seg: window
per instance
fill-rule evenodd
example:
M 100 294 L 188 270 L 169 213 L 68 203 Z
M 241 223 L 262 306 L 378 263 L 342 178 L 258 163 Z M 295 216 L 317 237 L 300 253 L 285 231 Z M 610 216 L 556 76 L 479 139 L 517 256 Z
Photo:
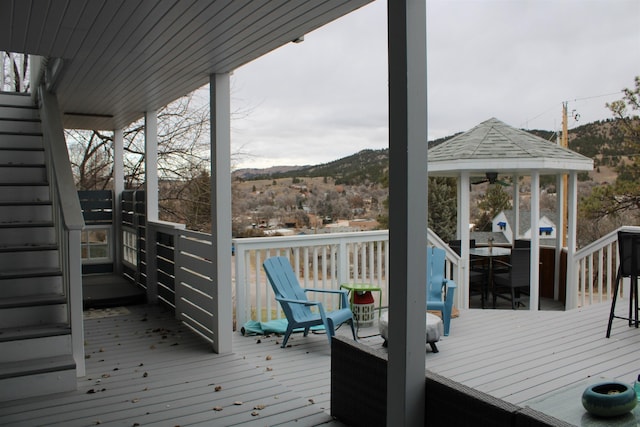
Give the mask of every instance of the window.
M 137 257 L 137 236 L 135 232 L 131 230 L 123 229 L 123 261 L 135 267 L 136 267 L 138 262 Z
M 110 236 L 111 230 L 102 226 L 88 226 L 81 232 L 81 255 L 83 263 L 98 263 L 111 262 L 111 240 Z

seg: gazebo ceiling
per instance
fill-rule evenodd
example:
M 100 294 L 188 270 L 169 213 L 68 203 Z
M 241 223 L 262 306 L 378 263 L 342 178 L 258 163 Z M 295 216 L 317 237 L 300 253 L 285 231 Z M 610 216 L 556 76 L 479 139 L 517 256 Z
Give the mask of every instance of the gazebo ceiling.
M 541 174 L 553 174 L 572 171 L 589 171 L 593 169 L 593 160 L 573 151 L 519 129 L 514 128 L 492 117 L 469 130 L 428 150 L 428 172 L 430 176 L 458 176 L 463 171 L 469 171 L 471 176 L 485 176 L 486 172 L 496 172 L 500 174 L 515 174 L 526 175 L 533 171 L 537 171 Z
M 145 111 L 153 111 L 206 84 L 213 73 L 227 73 L 287 43 L 298 40 L 306 34 L 368 3 L 373 0 L 259 1 L 237 0 L 152 1 L 106 0 L 68 0 L 64 2 L 52 0 L 2 0 L 0 4 L 0 50 L 62 59 L 62 70 L 56 83 L 56 89 L 66 128 L 113 129 L 122 128 L 142 117 Z

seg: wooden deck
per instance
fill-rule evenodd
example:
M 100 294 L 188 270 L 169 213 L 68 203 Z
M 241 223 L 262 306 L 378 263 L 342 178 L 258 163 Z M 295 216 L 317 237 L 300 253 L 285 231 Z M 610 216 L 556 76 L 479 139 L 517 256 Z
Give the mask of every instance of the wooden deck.
M 0 425 L 182 425 L 341 425 L 329 417 L 330 395 L 330 350 L 324 334 L 312 334 L 306 338 L 296 334 L 290 341 L 291 347 L 281 350 L 279 337 L 245 336 L 234 332 L 234 354 L 217 356 L 193 334 L 181 326 L 159 307 L 135 306 L 95 312 L 85 321 L 86 334 L 87 376 L 80 379 L 78 391 L 28 400 L 0 403 Z M 464 310 L 452 323 L 451 335 L 438 342 L 439 353 L 426 352 L 426 368 L 514 404 L 526 405 L 550 394 L 601 378 L 614 378 L 631 383 L 638 373 L 637 353 L 640 348 L 640 330 L 629 328 L 624 320 L 615 320 L 611 339 L 605 338 L 609 304 L 600 304 L 572 311 L 482 310 L 478 309 Z M 359 340 L 382 350 L 382 341 L 374 328 L 360 329 L 360 336 L 375 335 Z M 619 304 L 621 315 L 627 308 L 624 301 Z M 348 328 L 344 327 L 337 333 L 348 334 Z

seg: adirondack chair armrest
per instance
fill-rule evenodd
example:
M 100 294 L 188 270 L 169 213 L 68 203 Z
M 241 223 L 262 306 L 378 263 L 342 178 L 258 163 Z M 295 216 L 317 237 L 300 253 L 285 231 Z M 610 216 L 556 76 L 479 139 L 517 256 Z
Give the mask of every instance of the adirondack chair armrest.
M 335 290 L 329 289 L 302 288 L 304 291 L 324 293 L 340 294 L 341 296 L 341 307 L 348 307 L 348 290 L 344 289 Z
M 321 302 L 317 301 L 301 300 L 296 299 L 292 299 L 276 297 L 276 300 L 288 303 L 295 304 L 299 304 L 307 306 L 321 305 Z

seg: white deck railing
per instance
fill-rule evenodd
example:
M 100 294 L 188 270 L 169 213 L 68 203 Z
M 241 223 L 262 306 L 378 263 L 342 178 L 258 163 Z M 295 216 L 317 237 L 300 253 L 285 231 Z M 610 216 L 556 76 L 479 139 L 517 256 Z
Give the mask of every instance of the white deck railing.
M 612 299 L 616 276 L 619 263 L 617 250 L 618 244 L 618 231 L 625 231 L 640 233 L 640 227 L 625 226 L 618 229 L 577 251 L 567 268 L 574 271 L 574 279 L 572 284 L 568 282 L 567 289 L 567 309 L 581 307 L 597 303 L 606 302 Z M 619 293 L 619 297 L 623 296 L 624 289 L 628 289 L 628 279 L 625 279 Z M 575 298 L 570 298 L 570 295 L 575 295 Z
M 388 306 L 389 283 L 387 277 L 389 262 L 389 243 L 388 230 L 377 231 L 234 239 L 235 254 L 233 258 L 235 323 L 239 327 L 249 320 L 267 321 L 282 318 L 282 313 L 272 291 L 262 267 L 264 260 L 272 256 L 286 256 L 290 260 L 303 288 L 339 289 L 341 284 L 351 283 L 368 283 L 382 289 L 380 305 Z M 578 251 L 568 263 L 568 276 L 566 309 L 611 301 L 618 264 L 617 247 L 618 231 L 622 230 L 640 233 L 640 227 L 622 227 Z M 428 245 L 446 249 L 446 275 L 458 284 L 455 300 L 455 305 L 462 308 L 468 299 L 464 268 L 458 255 L 433 233 L 428 231 Z M 182 303 L 186 297 L 179 291 L 185 280 L 178 277 L 184 263 L 195 257 L 210 263 L 210 246 L 198 247 L 191 245 L 195 251 L 186 258 L 181 254 L 182 250 L 176 247 L 176 281 L 175 298 Z M 183 230 L 171 227 L 175 239 L 181 241 L 201 240 L 207 242 L 211 236 L 199 233 L 197 238 Z M 322 293 L 318 298 L 330 309 L 338 304 L 337 298 Z M 194 286 L 189 283 L 187 291 L 194 289 L 207 300 L 216 296 L 206 296 L 207 286 Z M 627 278 L 620 290 L 620 296 L 629 289 Z M 211 316 L 210 310 L 204 309 L 199 304 L 195 307 Z M 211 277 L 210 272 L 196 272 L 203 277 Z M 152 224 L 152 229 L 162 230 L 161 224 Z
M 290 259 L 293 269 L 298 274 L 301 285 L 306 288 L 339 289 L 341 284 L 350 283 L 368 283 L 382 289 L 381 300 L 375 302 L 387 306 L 389 285 L 387 275 L 389 263 L 389 238 L 388 230 L 339 233 L 309 235 L 234 239 L 235 251 L 235 280 L 236 324 L 241 325 L 248 320 L 266 321 L 283 317 L 262 267 L 265 258 L 273 256 L 285 256 Z M 447 271 L 462 277 L 459 271 L 459 257 L 450 249 L 447 253 Z M 441 247 L 446 246 L 434 233 L 429 232 L 429 244 Z M 318 296 L 323 303 L 330 307 L 338 301 L 325 294 Z

